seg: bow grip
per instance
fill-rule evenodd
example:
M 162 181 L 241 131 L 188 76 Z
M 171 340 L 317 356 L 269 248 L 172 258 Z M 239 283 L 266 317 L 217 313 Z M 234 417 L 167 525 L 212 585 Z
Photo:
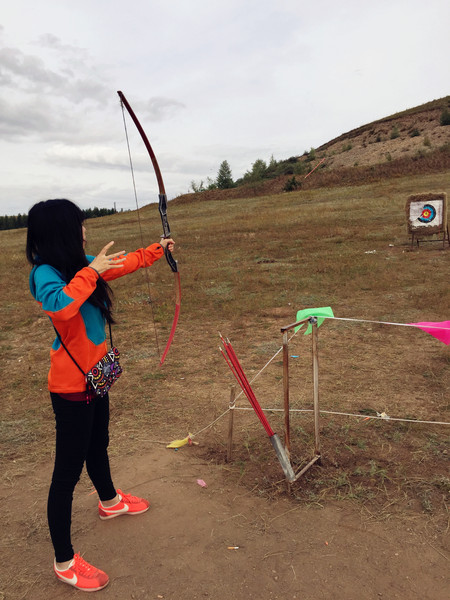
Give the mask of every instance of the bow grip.
M 167 261 L 173 273 L 177 273 L 178 271 L 177 261 L 174 259 L 172 254 L 169 250 L 167 246 L 165 249 L 164 247 L 164 254 Z
M 167 198 L 166 194 L 159 194 L 159 210 L 163 227 L 163 238 L 166 239 L 171 237 L 170 227 L 167 218 Z M 168 247 L 164 248 L 164 253 L 167 261 L 173 273 L 179 272 L 178 271 L 177 261 L 173 257 Z

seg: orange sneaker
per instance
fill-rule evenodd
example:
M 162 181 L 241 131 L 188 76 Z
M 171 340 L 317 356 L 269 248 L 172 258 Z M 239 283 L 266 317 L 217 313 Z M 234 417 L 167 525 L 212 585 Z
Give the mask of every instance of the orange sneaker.
M 147 500 L 124 493 L 118 488 L 117 493 L 119 497 L 119 502 L 115 505 L 111 507 L 105 507 L 99 500 L 99 513 L 100 519 L 104 520 L 127 514 L 130 515 L 136 515 L 141 514 L 149 509 L 150 504 Z
M 58 579 L 82 591 L 97 591 L 102 589 L 109 583 L 109 578 L 107 574 L 86 562 L 79 554 L 75 554 L 68 568 L 62 571 L 56 568 L 56 560 L 54 563 L 54 571 Z

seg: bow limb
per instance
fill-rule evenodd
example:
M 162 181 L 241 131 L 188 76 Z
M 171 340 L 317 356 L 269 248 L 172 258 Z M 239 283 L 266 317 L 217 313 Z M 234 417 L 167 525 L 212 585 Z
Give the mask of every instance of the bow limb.
M 179 317 L 181 304 L 181 288 L 180 275 L 178 271 L 174 272 L 175 280 L 175 312 L 171 329 L 167 343 L 160 360 L 160 366 L 163 364 L 173 339 L 177 325 Z
M 137 129 L 149 154 L 154 169 L 158 184 L 159 192 L 159 211 L 163 228 L 163 233 L 162 237 L 166 239 L 171 237 L 170 229 L 167 216 L 167 197 L 161 172 L 155 155 L 146 134 L 129 103 L 122 92 L 118 90 L 118 94 L 122 104 L 127 110 Z M 179 317 L 181 302 L 181 285 L 177 262 L 166 245 L 164 252 L 168 264 L 174 274 L 175 282 L 175 313 L 168 341 L 161 357 L 160 365 L 162 365 L 168 352 L 174 336 Z

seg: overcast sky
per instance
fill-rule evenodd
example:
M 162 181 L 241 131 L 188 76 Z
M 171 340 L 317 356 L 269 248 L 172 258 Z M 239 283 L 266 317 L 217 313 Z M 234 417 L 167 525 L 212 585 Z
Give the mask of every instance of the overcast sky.
M 159 162 L 169 199 L 188 191 L 192 182 L 216 177 L 220 163 L 227 159 L 236 180 L 257 160 L 283 159 L 300 154 L 358 126 L 449 94 L 449 0 L 270 0 L 82 0 L 14 0 L 3 5 L 0 15 L 0 173 L 1 214 L 25 213 L 37 200 L 67 196 L 84 208 L 96 206 L 130 209 L 135 207 L 121 107 L 115 90 L 123 91 L 145 129 Z M 157 200 L 157 185 L 150 161 L 132 122 L 127 122 L 140 206 Z

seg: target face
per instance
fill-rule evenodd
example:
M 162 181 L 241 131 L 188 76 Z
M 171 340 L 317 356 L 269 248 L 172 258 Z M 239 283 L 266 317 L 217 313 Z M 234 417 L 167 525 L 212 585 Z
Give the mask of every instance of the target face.
M 436 217 L 436 211 L 435 207 L 431 204 L 425 204 L 422 210 L 422 212 L 418 219 L 421 223 L 431 223 Z

